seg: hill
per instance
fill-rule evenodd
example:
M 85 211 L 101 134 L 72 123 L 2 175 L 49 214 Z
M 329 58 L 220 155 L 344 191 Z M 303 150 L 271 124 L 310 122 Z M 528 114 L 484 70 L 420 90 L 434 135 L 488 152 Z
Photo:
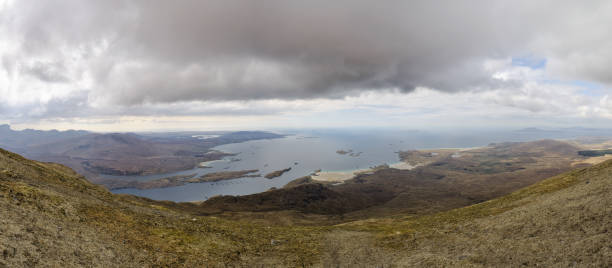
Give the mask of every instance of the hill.
M 371 232 L 379 234 L 374 239 L 384 247 L 390 247 L 403 254 L 376 253 L 374 259 L 385 260 L 389 263 L 400 263 L 407 266 L 425 266 L 446 267 L 450 266 L 471 267 L 503 267 L 532 266 L 557 267 L 610 267 L 612 263 L 612 232 L 612 160 L 591 167 L 578 169 L 545 180 L 502 197 L 478 204 L 435 214 L 418 217 L 401 217 L 360 221 L 345 224 L 341 227 L 357 232 Z M 336 246 L 336 251 L 354 252 L 351 245 Z M 346 257 L 337 257 L 339 262 L 350 262 Z
M 213 197 L 204 202 L 196 209 L 199 213 L 206 214 L 215 214 L 228 211 L 253 211 L 257 212 L 268 211 L 296 210 L 303 213 L 311 213 L 333 215 L 340 214 L 365 208 L 369 206 L 374 201 L 367 197 L 349 193 L 338 192 L 316 183 L 310 183 L 282 189 L 274 189 L 262 193 L 242 196 L 219 196 Z
M 27 148 L 27 156 L 40 160 L 62 163 L 85 175 L 91 180 L 98 183 L 105 183 L 99 179 L 99 175 L 144 175 L 190 169 L 201 162 L 219 159 L 227 154 L 214 151 L 209 153 L 210 147 L 195 139 L 188 140 L 162 139 L 151 140 L 143 136 L 130 133 L 117 133 L 101 134 L 94 133 L 87 135 L 30 147 Z
M 612 231 L 612 161 L 574 170 L 542 181 L 507 195 L 471 206 L 425 215 L 396 215 L 389 217 L 378 217 L 332 225 L 309 226 L 260 223 L 256 217 L 281 217 L 290 215 L 274 211 L 252 212 L 252 217 L 235 221 L 209 216 L 201 216 L 194 204 L 161 202 L 125 195 L 113 195 L 100 186 L 93 185 L 70 169 L 57 164 L 32 161 L 0 149 L 0 249 L 3 253 L 0 266 L 16 267 L 47 266 L 99 266 L 110 267 L 157 266 L 182 266 L 186 267 L 230 265 L 237 266 L 273 265 L 284 266 L 353 266 L 357 265 L 380 266 L 466 266 L 481 267 L 552 266 L 557 267 L 580 266 L 609 267 L 612 263 Z M 294 212 L 293 217 L 318 217 L 314 214 Z M 298 192 L 302 188 L 298 185 L 291 188 Z
M 32 161 L 10 152 L 0 149 L 0 250 L 4 253 L 0 260 L 0 266 L 16 267 L 49 266 L 63 267 L 80 266 L 125 267 L 158 266 L 196 266 L 255 263 L 270 261 L 292 266 L 313 263 L 316 239 L 319 231 L 314 229 L 306 230 L 300 226 L 292 228 L 256 225 L 244 222 L 234 222 L 213 217 L 199 217 L 177 208 L 177 204 L 169 202 L 158 202 L 138 197 L 112 194 L 100 186 L 92 184 L 68 168 L 57 164 Z M 271 243 L 271 239 L 282 241 L 277 244 Z

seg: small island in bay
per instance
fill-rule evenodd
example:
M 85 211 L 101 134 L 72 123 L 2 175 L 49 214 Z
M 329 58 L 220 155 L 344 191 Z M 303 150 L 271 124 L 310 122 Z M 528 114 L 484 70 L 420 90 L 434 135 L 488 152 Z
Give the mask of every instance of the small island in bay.
M 290 171 L 291 169 L 291 167 L 288 168 L 280 170 L 274 171 L 265 175 L 264 177 L 268 179 L 270 179 L 275 178 L 280 176 L 286 172 Z
M 137 189 L 150 189 L 171 187 L 184 185 L 186 180 L 190 179 L 198 175 L 194 173 L 195 174 L 184 175 L 180 175 L 168 177 L 147 181 L 141 181 L 131 180 L 129 181 L 116 179 L 112 180 L 107 180 L 104 185 L 109 189 L 113 190 L 116 189 L 134 188 Z
M 196 174 L 180 175 L 147 181 L 126 181 L 116 180 L 108 181 L 106 185 L 109 189 L 118 189 L 133 188 L 142 190 L 145 189 L 151 189 L 172 187 L 181 186 L 189 183 L 212 182 L 235 179 L 245 177 L 260 177 L 260 174 L 249 174 L 260 171 L 256 169 L 251 170 L 231 171 L 208 173 L 196 178 Z
M 260 171 L 256 169 L 251 170 L 231 171 L 217 172 L 205 174 L 197 178 L 193 178 L 186 180 L 187 183 L 210 182 L 215 182 L 225 180 L 235 179 L 245 177 L 260 177 L 260 174 L 249 174 L 254 173 Z
M 353 157 L 358 157 L 364 152 L 355 152 L 351 149 L 346 150 L 340 149 L 335 152 L 338 154 L 343 155 L 347 155 Z
M 344 155 L 354 152 L 353 151 L 352 149 L 346 150 L 340 149 L 336 151 L 337 154 Z

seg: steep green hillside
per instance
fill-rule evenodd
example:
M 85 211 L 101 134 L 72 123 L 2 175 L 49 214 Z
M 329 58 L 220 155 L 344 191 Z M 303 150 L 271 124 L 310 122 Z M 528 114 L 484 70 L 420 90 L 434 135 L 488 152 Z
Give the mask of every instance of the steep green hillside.
M 500 198 L 467 207 L 424 216 L 399 216 L 350 222 L 332 226 L 266 225 L 257 221 L 257 217 L 317 217 L 297 212 L 253 212 L 250 219 L 234 221 L 208 216 L 198 216 L 192 205 L 152 201 L 147 199 L 113 194 L 88 182 L 81 176 L 62 165 L 32 161 L 0 149 L 0 267 L 67 266 L 133 267 L 150 266 L 203 266 L 272 264 L 280 266 L 354 266 L 358 264 L 369 266 L 391 265 L 406 266 L 545 266 L 585 266 L 604 267 L 612 265 L 612 161 L 587 168 L 572 171 L 543 181 Z

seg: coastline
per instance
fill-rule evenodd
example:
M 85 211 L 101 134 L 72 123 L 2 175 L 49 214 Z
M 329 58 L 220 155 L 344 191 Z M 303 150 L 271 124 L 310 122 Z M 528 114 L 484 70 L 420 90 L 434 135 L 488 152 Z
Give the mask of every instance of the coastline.
M 327 182 L 343 182 L 352 179 L 356 176 L 363 174 L 372 173 L 380 169 L 385 168 L 391 168 L 403 170 L 410 170 L 415 168 L 421 165 L 421 164 L 414 165 L 401 161 L 389 165 L 383 164 L 372 168 L 366 169 L 358 169 L 346 171 L 319 171 L 311 174 L 311 178 L 316 181 Z

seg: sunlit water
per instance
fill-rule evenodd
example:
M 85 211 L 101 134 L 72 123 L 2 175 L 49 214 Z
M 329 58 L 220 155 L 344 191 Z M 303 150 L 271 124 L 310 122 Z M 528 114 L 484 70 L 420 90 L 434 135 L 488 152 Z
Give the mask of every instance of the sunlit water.
M 323 171 L 348 171 L 356 169 L 364 169 L 383 164 L 392 164 L 399 161 L 397 152 L 401 150 L 458 147 L 467 147 L 484 146 L 492 142 L 532 140 L 546 138 L 571 138 L 584 135 L 575 131 L 552 132 L 472 132 L 468 134 L 454 133 L 439 134 L 419 131 L 362 131 L 358 132 L 338 131 L 309 131 L 287 136 L 279 139 L 261 140 L 218 146 L 213 149 L 238 154 L 207 164 L 212 168 L 196 168 L 179 172 L 146 176 L 128 176 L 114 177 L 130 180 L 150 180 L 170 176 L 192 174 L 200 175 L 213 172 L 258 169 L 262 177 L 242 178 L 216 182 L 192 183 L 176 187 L 143 190 L 135 189 L 119 189 L 112 192 L 133 194 L 159 200 L 186 201 L 204 200 L 216 195 L 242 195 L 263 192 L 273 187 L 280 188 L 293 179 L 308 175 L 319 169 Z M 293 168 L 279 177 L 271 179 L 262 178 L 267 173 L 288 167 Z M 351 150 L 355 153 L 361 152 L 360 156 L 340 155 L 336 150 Z

